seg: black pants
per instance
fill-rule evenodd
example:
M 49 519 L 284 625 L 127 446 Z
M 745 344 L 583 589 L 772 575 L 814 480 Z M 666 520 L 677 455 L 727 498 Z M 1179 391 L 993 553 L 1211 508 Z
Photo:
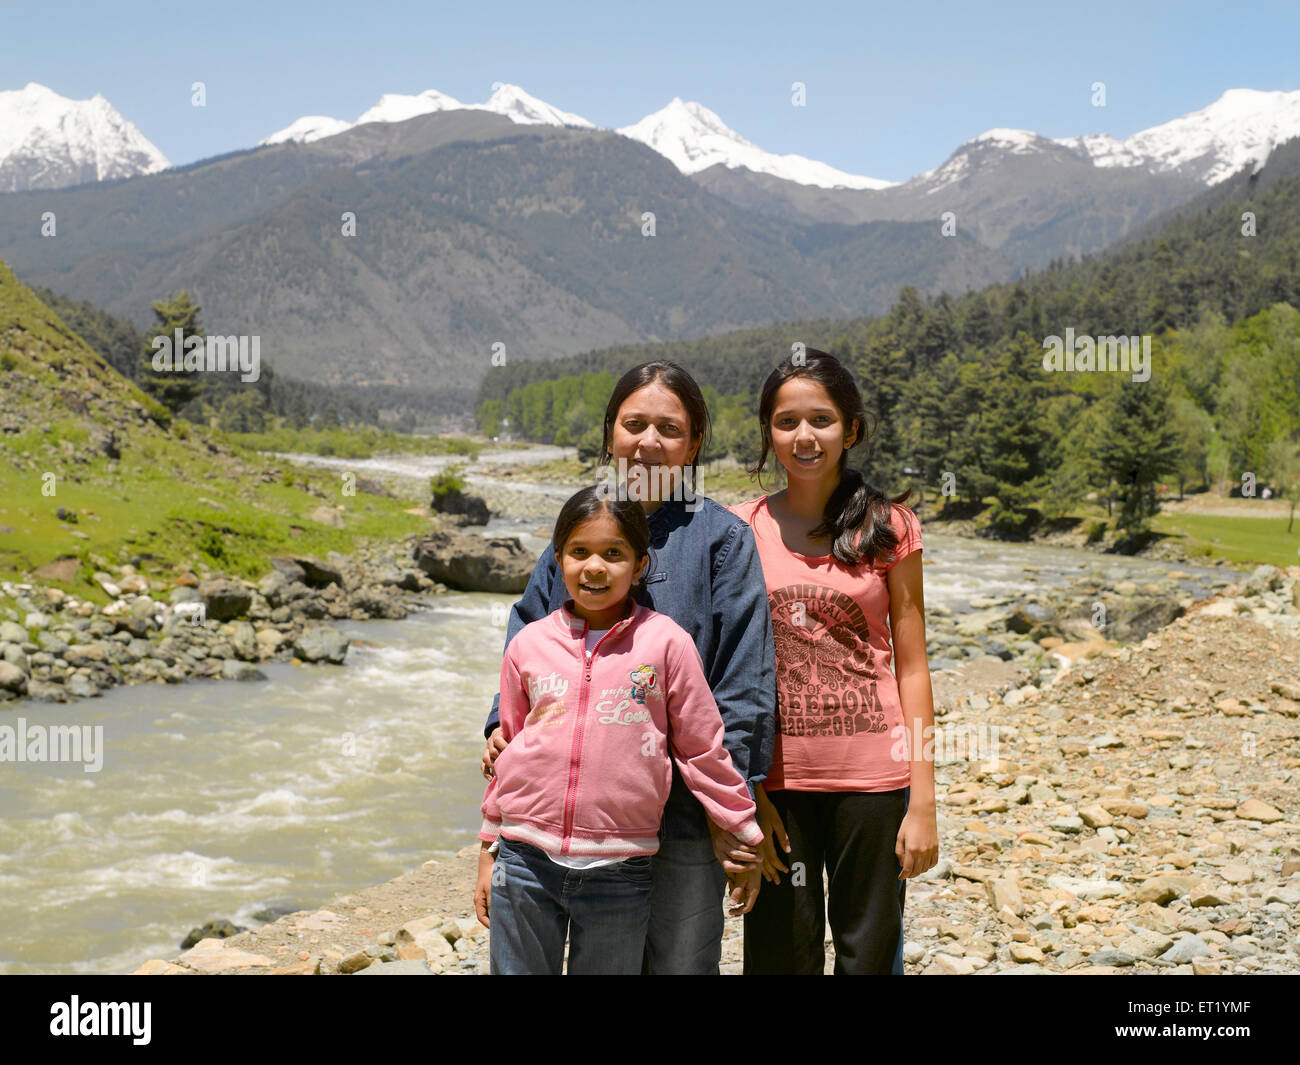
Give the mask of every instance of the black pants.
M 777 853 L 790 869 L 776 886 L 764 880 L 755 907 L 745 918 L 744 969 L 745 975 L 822 975 L 825 961 L 825 915 L 830 917 L 836 974 L 902 974 L 902 916 L 906 889 L 894 845 L 907 807 L 909 788 L 887 792 L 825 792 L 773 791 L 768 796 L 781 816 L 793 849 L 787 857 L 777 843 Z M 823 888 L 823 866 L 829 878 L 829 891 Z

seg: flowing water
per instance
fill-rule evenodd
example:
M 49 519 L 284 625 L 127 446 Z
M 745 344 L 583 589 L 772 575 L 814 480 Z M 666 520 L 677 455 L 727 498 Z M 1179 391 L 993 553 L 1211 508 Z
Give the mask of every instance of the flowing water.
M 477 771 L 483 724 L 497 685 L 505 615 L 513 596 L 455 592 L 435 597 L 405 620 L 339 624 L 354 641 L 344 667 L 265 664 L 266 682 L 207 682 L 115 688 L 100 698 L 67 704 L 10 703 L 3 724 L 100 726 L 104 761 L 97 773 L 72 763 L 0 763 L 0 973 L 129 972 L 151 957 L 172 957 L 189 928 L 221 915 L 246 926 L 264 906 L 306 908 L 383 881 L 475 841 L 483 782 Z M 1147 580 L 1174 567 L 1194 576 L 1183 587 L 1201 596 L 1216 571 L 1027 545 L 992 544 L 926 533 L 926 599 L 962 613 L 973 598 L 1066 584 L 1088 571 L 1106 581 Z M 531 550 L 541 550 L 536 511 L 521 520 L 497 520 L 487 531 L 523 533 Z M 545 498 L 553 516 L 570 489 L 507 482 L 511 491 Z M 429 461 L 400 459 L 388 473 L 427 478 Z M 362 461 L 321 463 L 381 473 Z

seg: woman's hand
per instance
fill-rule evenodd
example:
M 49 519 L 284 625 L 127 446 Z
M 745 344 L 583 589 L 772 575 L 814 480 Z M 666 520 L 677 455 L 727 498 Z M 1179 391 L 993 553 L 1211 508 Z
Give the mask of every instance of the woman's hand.
M 475 909 L 479 922 L 485 927 L 490 927 L 489 912 L 490 908 L 491 886 L 495 857 L 489 850 L 490 844 L 483 841 L 478 861 L 478 868 L 474 896 Z
M 895 851 L 902 868 L 898 879 L 907 879 L 917 876 L 937 864 L 938 848 L 936 813 L 934 805 L 910 804 L 897 835 Z
M 494 774 L 493 765 L 500 753 L 506 749 L 507 742 L 502 733 L 502 729 L 498 726 L 488 738 L 481 761 L 481 772 L 484 777 L 490 780 Z
M 715 856 L 722 865 L 729 878 L 746 873 L 752 869 L 757 869 L 761 860 L 756 847 L 745 843 L 737 837 L 708 820 L 708 824 Z
M 730 906 L 727 911 L 729 916 L 735 916 L 751 912 L 760 891 L 762 880 L 761 871 L 757 865 L 750 867 L 749 871 L 735 875 L 729 875 L 729 898 Z
M 780 884 L 779 872 L 789 872 L 788 868 L 782 862 L 775 845 L 778 841 L 787 855 L 791 852 L 790 843 L 780 815 L 760 785 L 755 790 L 757 811 L 756 818 L 764 837 L 758 848 L 761 864 L 762 877 L 774 884 Z

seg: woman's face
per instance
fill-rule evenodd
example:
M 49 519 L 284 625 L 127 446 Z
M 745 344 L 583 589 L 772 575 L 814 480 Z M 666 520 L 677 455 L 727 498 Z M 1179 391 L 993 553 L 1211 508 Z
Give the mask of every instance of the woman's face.
M 676 394 L 658 381 L 653 381 L 630 394 L 621 405 L 611 429 L 610 449 L 615 467 L 622 458 L 630 469 L 641 465 L 647 474 L 638 480 L 651 488 L 651 499 L 632 495 L 650 511 L 682 483 L 682 466 L 694 464 L 701 442 L 692 436 L 693 426 L 682 402 Z
M 786 381 L 777 391 L 770 426 L 773 452 L 791 479 L 808 480 L 839 476 L 838 465 L 841 454 L 856 440 L 858 425 L 856 420 L 848 427 L 823 385 L 806 376 L 797 376 Z

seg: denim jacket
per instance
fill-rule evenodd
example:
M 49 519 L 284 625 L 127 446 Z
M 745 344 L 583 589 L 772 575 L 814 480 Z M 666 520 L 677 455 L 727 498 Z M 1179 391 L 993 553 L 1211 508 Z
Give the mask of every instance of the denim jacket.
M 775 673 L 773 636 L 766 588 L 751 526 L 712 500 L 696 495 L 694 512 L 681 500 L 665 501 L 647 517 L 651 535 L 651 562 L 644 580 L 632 593 L 637 602 L 674 619 L 694 640 L 725 727 L 724 744 L 750 791 L 768 776 L 775 742 Z M 561 608 L 570 597 L 550 544 L 540 556 L 522 598 L 513 606 L 508 622 L 506 646 L 524 626 Z M 664 840 L 707 838 L 708 828 L 702 806 L 687 789 L 675 767 L 660 834 Z M 498 723 L 499 692 L 484 729 L 489 736 Z

